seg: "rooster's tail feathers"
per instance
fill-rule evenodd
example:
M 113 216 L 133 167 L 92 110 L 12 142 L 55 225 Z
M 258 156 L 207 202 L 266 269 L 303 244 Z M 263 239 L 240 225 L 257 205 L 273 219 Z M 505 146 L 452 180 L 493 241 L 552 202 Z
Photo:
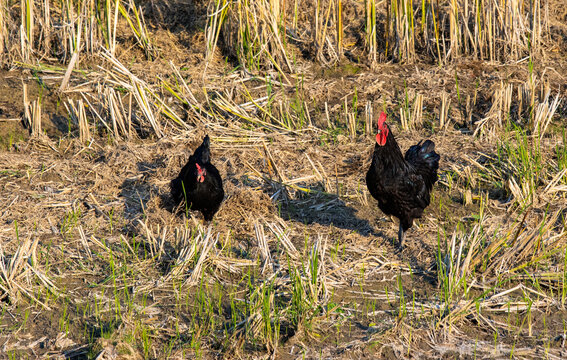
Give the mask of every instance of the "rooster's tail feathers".
M 405 155 L 405 159 L 413 165 L 421 165 L 425 164 L 432 170 L 437 170 L 440 157 L 435 151 L 435 144 L 432 140 L 427 140 L 423 142 L 420 141 L 417 145 L 411 146 L 408 150 Z
M 438 168 L 438 163 L 441 157 L 435 151 L 435 143 L 430 140 L 426 140 L 421 146 L 419 150 L 419 157 L 429 164 L 431 167 Z
M 410 147 L 405 155 L 405 160 L 413 166 L 416 170 L 416 171 L 422 175 L 429 190 L 438 179 L 437 172 L 439 165 L 440 156 L 435 151 L 435 146 L 434 142 L 430 140 L 426 140 Z

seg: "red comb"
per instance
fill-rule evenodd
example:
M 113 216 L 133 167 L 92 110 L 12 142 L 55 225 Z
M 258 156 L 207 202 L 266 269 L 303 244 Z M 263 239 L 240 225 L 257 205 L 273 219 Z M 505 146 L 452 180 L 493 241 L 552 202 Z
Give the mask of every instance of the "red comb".
M 376 135 L 376 141 L 379 146 L 383 146 L 386 144 L 389 131 L 386 121 L 387 115 L 383 112 L 381 112 L 377 125 L 378 127 L 378 132 Z
M 387 116 L 385 112 L 381 112 L 378 122 L 378 124 L 377 124 L 379 129 L 382 128 L 387 118 Z

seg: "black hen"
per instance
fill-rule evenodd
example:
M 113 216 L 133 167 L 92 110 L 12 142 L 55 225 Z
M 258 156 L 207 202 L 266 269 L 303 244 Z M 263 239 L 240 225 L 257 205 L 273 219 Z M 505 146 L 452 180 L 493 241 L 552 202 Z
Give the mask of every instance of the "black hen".
M 437 173 L 440 157 L 435 151 L 435 143 L 429 140 L 410 147 L 406 153 L 404 158 L 396 141 L 386 122 L 386 113 L 381 113 L 378 123 L 378 132 L 371 165 L 366 176 L 367 186 L 371 194 L 378 202 L 379 207 L 385 214 L 397 217 L 400 221 L 398 237 L 399 237 L 399 247 L 403 248 L 404 234 L 413 224 L 413 220 L 422 216 L 424 209 L 430 204 L 430 191 L 438 178 Z
M 189 209 L 194 210 L 199 210 L 203 214 L 205 221 L 211 221 L 214 215 L 218 210 L 224 198 L 224 192 L 222 183 L 222 179 L 216 167 L 210 163 L 210 140 L 207 134 L 201 144 L 190 157 L 187 163 L 181 170 L 177 178 L 171 181 L 170 187 L 173 199 L 178 205 L 184 198 Z

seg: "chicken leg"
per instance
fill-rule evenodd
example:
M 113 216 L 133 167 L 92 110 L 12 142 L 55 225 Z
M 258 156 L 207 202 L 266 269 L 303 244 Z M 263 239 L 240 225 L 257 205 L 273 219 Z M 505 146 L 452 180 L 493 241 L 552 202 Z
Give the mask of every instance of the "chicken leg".
M 405 236 L 403 227 L 401 223 L 402 222 L 400 222 L 398 234 L 398 241 L 399 239 L 398 247 L 400 251 L 403 250 L 403 246 L 404 238 Z

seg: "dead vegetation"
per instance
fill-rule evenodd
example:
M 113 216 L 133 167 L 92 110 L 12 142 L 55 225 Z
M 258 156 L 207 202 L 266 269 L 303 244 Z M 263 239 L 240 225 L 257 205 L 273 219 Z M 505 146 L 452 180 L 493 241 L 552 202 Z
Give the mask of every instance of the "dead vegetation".
M 451 0 L 197 1 L 192 2 L 0 0 L 0 199 L 0 353 L 9 358 L 322 358 L 563 358 L 565 354 L 567 139 L 565 133 L 565 18 L 560 1 L 520 0 L 494 1 Z M 377 115 L 384 109 L 400 124 L 393 129 L 403 149 L 426 137 L 433 139 L 442 158 L 440 180 L 434 189 L 431 205 L 407 238 L 408 248 L 397 254 L 393 245 L 398 228 L 380 213 L 365 184 Z M 226 199 L 210 227 L 191 212 L 174 213 L 168 184 L 206 133 L 212 137 L 212 156 L 225 180 Z

